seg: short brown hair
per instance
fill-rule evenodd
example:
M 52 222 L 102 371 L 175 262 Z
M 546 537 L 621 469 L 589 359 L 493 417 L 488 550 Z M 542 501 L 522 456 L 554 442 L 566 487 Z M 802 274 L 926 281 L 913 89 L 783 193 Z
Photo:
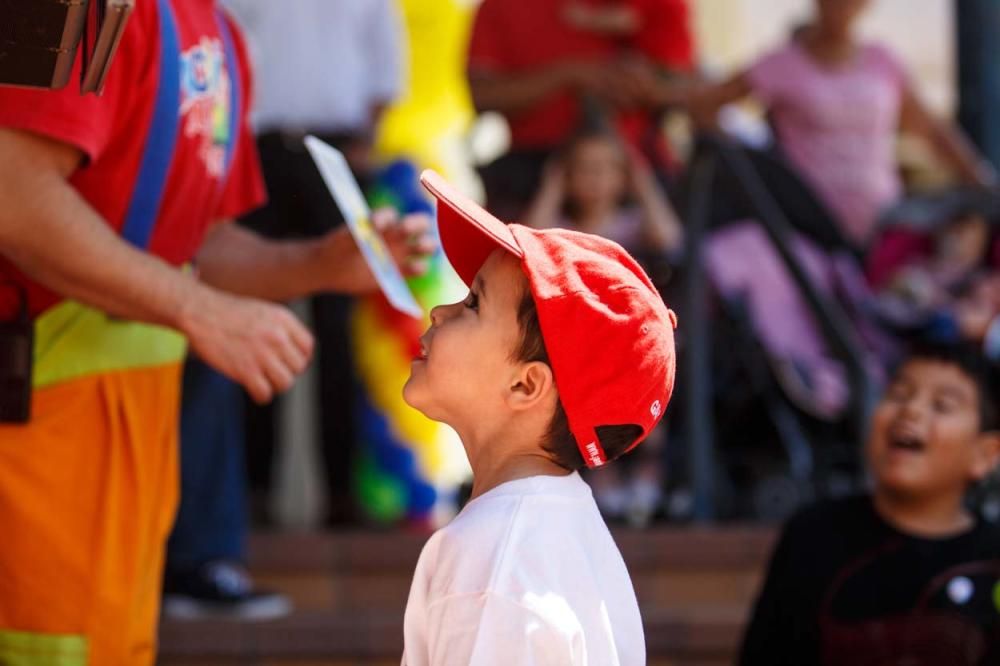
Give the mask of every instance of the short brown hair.
M 551 365 L 542 334 L 537 310 L 530 289 L 526 286 L 518 307 L 517 317 L 521 335 L 520 341 L 514 350 L 513 359 L 522 362 L 542 362 Z M 554 462 L 571 471 L 585 467 L 585 463 L 575 439 L 570 430 L 567 417 L 560 400 L 556 405 L 541 447 L 551 455 Z M 599 426 L 596 431 L 608 461 L 614 460 L 631 447 L 642 434 L 641 426 L 633 424 Z

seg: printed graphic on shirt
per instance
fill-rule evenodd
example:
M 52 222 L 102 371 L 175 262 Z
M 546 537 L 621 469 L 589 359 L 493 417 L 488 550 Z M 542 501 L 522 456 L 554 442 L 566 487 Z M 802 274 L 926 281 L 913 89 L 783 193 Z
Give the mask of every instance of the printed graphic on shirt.
M 991 646 L 1000 617 L 993 595 L 1000 583 L 1000 562 L 980 561 L 962 564 L 940 573 L 921 590 L 916 602 L 904 611 L 874 613 L 875 599 L 886 599 L 892 596 L 892 586 L 899 586 L 899 580 L 890 578 L 887 569 L 907 571 L 906 550 L 899 548 L 858 569 L 834 587 L 830 596 L 830 606 L 821 623 L 823 663 L 833 666 L 866 666 L 880 664 L 911 664 L 918 666 L 993 664 Z M 867 656 L 859 660 L 859 654 Z
M 226 147 L 233 129 L 230 125 L 231 78 L 225 66 L 224 49 L 221 39 L 203 37 L 199 42 L 181 54 L 181 115 L 184 135 L 199 142 L 198 153 L 208 173 L 215 178 L 221 178 L 225 165 Z

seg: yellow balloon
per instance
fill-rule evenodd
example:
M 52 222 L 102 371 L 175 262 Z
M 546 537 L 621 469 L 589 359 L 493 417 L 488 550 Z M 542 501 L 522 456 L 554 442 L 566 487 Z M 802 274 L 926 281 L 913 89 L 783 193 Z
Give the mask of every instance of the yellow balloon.
M 465 75 L 468 39 L 475 4 L 466 0 L 398 0 L 408 38 L 408 72 L 404 96 L 392 105 L 381 120 L 376 148 L 380 155 L 386 158 L 406 157 L 425 167 L 430 167 L 452 178 L 469 168 L 463 147 L 464 136 L 474 117 Z

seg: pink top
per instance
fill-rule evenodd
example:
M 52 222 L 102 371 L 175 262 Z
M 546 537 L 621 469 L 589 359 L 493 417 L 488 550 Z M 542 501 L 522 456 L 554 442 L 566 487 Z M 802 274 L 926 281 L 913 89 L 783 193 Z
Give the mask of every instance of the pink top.
M 838 217 L 844 233 L 856 243 L 865 244 L 869 239 L 881 210 L 900 196 L 902 190 L 895 157 L 895 142 L 902 100 L 907 78 L 904 69 L 887 50 L 874 44 L 862 47 L 853 62 L 837 67 L 825 67 L 816 62 L 795 40 L 762 58 L 747 73 L 755 94 L 768 107 L 782 150 Z

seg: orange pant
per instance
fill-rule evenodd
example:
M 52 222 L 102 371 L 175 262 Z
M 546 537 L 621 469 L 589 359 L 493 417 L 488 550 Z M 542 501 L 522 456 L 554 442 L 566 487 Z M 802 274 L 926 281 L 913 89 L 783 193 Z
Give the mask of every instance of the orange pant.
M 156 367 L 110 372 L 59 383 L 35 391 L 32 422 L 25 426 L 0 425 L 0 663 L 4 666 L 140 666 L 154 661 L 164 548 L 178 500 L 177 438 L 181 364 L 173 363 Z

